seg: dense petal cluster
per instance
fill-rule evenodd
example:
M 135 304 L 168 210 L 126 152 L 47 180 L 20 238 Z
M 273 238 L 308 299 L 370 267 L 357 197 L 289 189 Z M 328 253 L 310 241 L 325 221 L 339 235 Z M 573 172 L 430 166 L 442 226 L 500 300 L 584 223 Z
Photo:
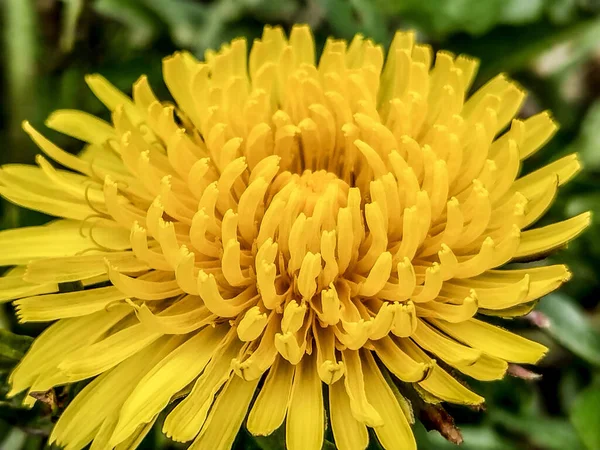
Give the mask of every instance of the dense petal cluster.
M 0 171 L 0 194 L 14 203 L 62 218 L 46 226 L 0 232 L 0 264 L 17 266 L 0 282 L 2 299 L 15 299 L 20 320 L 30 322 L 56 321 L 37 340 L 11 376 L 12 393 L 41 390 L 93 378 L 62 413 L 51 439 L 70 449 L 134 448 L 164 409 L 177 400 L 164 421 L 163 433 L 196 449 L 229 449 L 242 423 L 254 435 L 268 435 L 285 423 L 287 445 L 290 450 L 320 450 L 328 422 L 338 449 L 365 449 L 370 426 L 385 449 L 414 449 L 411 407 L 394 383 L 410 383 L 427 401 L 478 405 L 485 400 L 453 377 L 449 368 L 479 380 L 501 379 L 510 363 L 536 363 L 547 351 L 543 346 L 485 322 L 485 315 L 512 317 L 530 312 L 535 300 L 560 286 L 571 275 L 563 265 L 497 269 L 510 261 L 542 255 L 576 237 L 589 223 L 588 213 L 541 228 L 530 228 L 552 203 L 558 188 L 581 169 L 575 154 L 520 177 L 521 162 L 549 140 L 556 127 L 548 113 L 513 121 L 525 95 L 521 88 L 501 74 L 468 97 L 477 61 L 439 51 L 434 59 L 430 46 L 415 44 L 413 33 L 397 33 L 385 59 L 382 47 L 357 35 L 351 42 L 329 39 L 317 63 L 310 28 L 296 25 L 287 39 L 280 28 L 267 27 L 248 53 L 245 39 L 236 39 L 200 62 L 185 51 L 164 59 L 164 79 L 175 102 L 158 101 L 144 76 L 136 82 L 130 99 L 97 74 L 86 78 L 91 90 L 112 112 L 111 124 L 80 111 L 64 110 L 51 114 L 46 125 L 87 143 L 80 156 L 67 154 L 25 123 L 25 130 L 46 155 L 37 157 L 39 167 L 7 165 Z M 64 282 L 77 289 L 62 293 Z M 46 157 L 69 169 L 55 168 Z

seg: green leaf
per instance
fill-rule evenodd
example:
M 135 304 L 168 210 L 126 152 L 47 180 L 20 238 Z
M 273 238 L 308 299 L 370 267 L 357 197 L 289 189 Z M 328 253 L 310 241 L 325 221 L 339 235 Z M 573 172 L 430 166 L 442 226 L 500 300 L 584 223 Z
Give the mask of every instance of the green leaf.
M 560 26 L 544 21 L 533 23 L 526 27 L 503 26 L 495 29 L 481 38 L 473 39 L 463 35 L 459 35 L 448 40 L 443 46 L 447 49 L 459 53 L 465 53 L 477 57 L 482 61 L 476 84 L 480 84 L 500 72 L 508 72 L 513 73 L 524 69 L 533 64 L 536 58 L 556 44 L 562 43 L 598 29 L 600 26 L 600 22 L 596 17 L 566 25 Z
M 589 109 L 581 125 L 579 136 L 571 147 L 573 151 L 580 153 L 583 162 L 588 169 L 596 169 L 600 168 L 600 101 L 596 101 Z
M 500 21 L 507 24 L 524 24 L 536 21 L 543 14 L 545 6 L 548 3 L 547 0 L 529 0 L 525 1 L 521 0 L 510 0 L 506 1 L 502 10 L 502 14 Z
M 505 0 L 488 0 L 484 2 L 477 0 L 396 0 L 389 2 L 390 7 L 410 22 L 414 24 L 424 31 L 437 36 L 459 31 L 465 31 L 472 34 L 481 34 L 491 29 L 498 21 L 501 16 Z
M 279 428 L 269 436 L 253 436 L 245 430 L 246 435 L 250 441 L 252 441 L 255 446 L 261 450 L 285 450 L 285 426 L 282 426 Z
M 558 392 L 560 404 L 563 411 L 572 411 L 573 407 L 579 398 L 579 394 L 584 386 L 590 383 L 587 379 L 587 374 L 577 365 L 573 365 L 563 371 L 560 381 Z
M 331 442 L 327 440 L 324 440 L 322 450 L 336 450 L 336 446 Z
M 512 414 L 506 411 L 497 409 L 488 413 L 491 420 L 498 425 L 516 434 L 524 436 L 534 446 L 548 450 L 583 450 L 583 445 L 573 427 L 567 420 L 556 418 L 550 418 L 537 415 L 525 416 Z
M 353 35 L 357 32 L 359 25 L 350 8 L 348 8 L 344 0 L 323 0 L 322 6 L 330 25 L 337 36 L 341 38 L 351 39 Z
M 24 446 L 27 439 L 27 434 L 23 431 L 16 428 L 13 428 L 4 441 L 0 442 L 0 448 L 7 449 L 12 449 L 16 450 L 20 449 Z
M 560 1 L 550 2 L 548 10 L 549 15 L 552 19 L 554 21 L 558 23 L 563 23 L 567 21 L 572 20 L 574 15 L 576 11 L 578 0 L 562 0 Z
M 593 387 L 585 390 L 579 394 L 572 408 L 570 416 L 571 421 L 583 441 L 589 450 L 596 450 L 600 448 L 600 387 Z
M 385 42 L 387 38 L 386 22 L 380 8 L 376 7 L 370 0 L 350 0 L 350 3 L 343 0 L 323 0 L 322 7 L 331 26 L 336 36 L 342 38 L 351 39 L 357 33 L 361 33 L 378 42 Z
M 8 373 L 0 373 L 0 424 L 6 423 L 23 429 L 27 429 L 30 433 L 47 435 L 52 427 L 52 421 L 51 412 L 47 406 L 39 402 L 32 408 L 23 406 L 23 401 L 27 393 L 23 392 L 9 399 L 5 397 L 9 389 L 8 378 Z M 0 449 L 9 448 L 13 447 L 5 447 L 0 442 Z
M 12 399 L 8 401 L 0 401 L 0 419 L 2 419 L 14 423 L 24 424 L 36 420 L 36 415 L 40 412 L 37 410 L 32 410 L 15 401 Z
M 385 16 L 382 9 L 378 7 L 372 0 L 322 0 L 320 7 L 322 8 L 329 26 L 330 26 L 334 37 L 346 39 L 351 41 L 356 34 L 361 34 L 368 38 L 373 39 L 376 43 L 383 44 L 389 43 L 390 36 L 389 23 L 389 18 Z
M 289 21 L 298 16 L 301 12 L 300 0 L 287 0 L 283 1 L 263 0 L 243 0 L 251 13 L 256 15 L 259 20 L 264 23 L 278 23 L 282 21 Z M 261 30 L 256 30 L 260 33 Z
M 514 448 L 514 444 L 504 438 L 494 429 L 488 426 L 469 426 L 467 427 L 462 427 L 461 430 L 464 441 L 463 450 L 506 450 Z
M 426 33 L 438 36 L 444 36 L 452 33 L 465 32 L 474 35 L 481 35 L 488 32 L 499 25 L 521 25 L 535 23 L 548 15 L 554 23 L 564 24 L 575 19 L 583 6 L 574 0 L 434 0 L 379 0 L 380 7 L 392 13 L 400 14 L 402 18 Z
M 569 217 L 574 216 L 587 211 L 591 211 L 594 218 L 600 217 L 600 193 L 593 188 L 587 192 L 578 193 L 571 196 L 567 199 L 565 207 L 565 214 Z M 585 251 L 594 258 L 600 257 L 600 240 L 594 238 L 600 230 L 600 223 L 593 221 L 589 231 L 582 236 L 582 240 L 579 240 L 570 245 L 569 249 L 575 249 L 583 245 L 585 246 Z M 595 283 L 597 280 L 596 270 L 592 270 L 588 273 L 581 269 L 581 264 L 594 262 L 580 257 L 577 261 L 565 261 L 577 276 L 575 281 L 580 284 L 588 279 Z M 590 286 L 585 286 L 588 292 Z
M 158 17 L 167 25 L 172 38 L 176 45 L 186 48 L 193 46 L 201 33 L 207 13 L 207 9 L 206 5 L 201 3 L 178 0 L 173 0 L 169 3 L 162 0 L 142 0 L 138 2 L 143 4 L 146 8 Z M 220 28 L 221 22 L 210 25 Z
M 137 1 L 123 0 L 99 0 L 92 5 L 96 11 L 121 23 L 128 29 L 130 42 L 133 46 L 138 47 L 149 45 L 160 30 L 161 23 L 149 10 L 145 8 Z
M 190 48 L 199 55 L 207 48 L 214 48 L 219 46 L 222 42 L 220 38 L 225 30 L 228 23 L 240 17 L 247 7 L 245 1 L 229 0 L 221 0 L 204 4 L 203 3 L 177 0 L 166 2 L 162 0 L 143 0 L 144 4 L 167 24 L 174 42 L 180 46 Z
M 460 428 L 464 441 L 459 447 L 443 438 L 438 432 L 434 431 L 427 432 L 422 424 L 418 423 L 413 427 L 419 450 L 454 450 L 458 449 L 465 450 L 515 450 L 514 444 L 504 438 L 488 424 L 484 424 L 475 426 L 461 426 Z
M 591 363 L 600 366 L 600 332 L 592 327 L 583 310 L 571 299 L 565 295 L 560 293 L 557 293 L 549 295 L 541 301 L 538 309 L 550 319 L 550 325 L 547 330 L 552 337 L 569 350 Z
M 366 450 L 384 450 L 379 441 L 373 429 L 368 429 L 369 438 L 369 442 L 368 446 Z
M 361 27 L 358 31 L 364 32 L 364 34 L 378 42 L 382 42 L 386 40 L 387 32 L 385 24 L 386 23 L 385 18 L 381 10 L 370 0 L 350 0 L 351 5 L 354 7 L 355 13 L 359 20 Z
M 9 331 L 4 329 L 0 329 L 0 371 L 4 371 L 12 369 L 21 359 L 34 339 L 28 336 L 14 334 Z

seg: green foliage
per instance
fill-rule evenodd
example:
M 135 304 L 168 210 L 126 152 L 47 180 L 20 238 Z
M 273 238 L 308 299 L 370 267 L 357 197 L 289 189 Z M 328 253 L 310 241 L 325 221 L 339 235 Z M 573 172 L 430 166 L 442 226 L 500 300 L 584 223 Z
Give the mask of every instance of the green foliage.
M 584 312 L 573 300 L 562 294 L 558 293 L 554 293 L 549 295 L 539 303 L 538 310 L 545 314 L 550 320 L 550 324 L 548 328 L 548 333 L 555 339 L 575 354 L 583 358 L 590 363 L 600 367 L 600 332 L 592 326 Z
M 244 433 L 245 441 L 251 443 L 256 446 L 257 450 L 285 450 L 285 428 L 286 427 L 282 426 L 269 436 L 252 436 L 247 432 Z
M 490 412 L 492 419 L 499 427 L 526 439 L 531 444 L 537 447 L 552 450 L 563 450 L 567 448 L 574 450 L 583 450 L 582 445 L 572 425 L 565 419 L 559 419 L 540 416 L 513 415 L 503 411 L 497 411 L 495 412 Z
M 322 4 L 326 17 L 333 32 L 333 34 L 342 38 L 351 39 L 353 35 L 360 32 L 379 42 L 385 42 L 388 37 L 388 32 L 382 25 L 385 21 L 384 14 L 382 10 L 375 8 L 369 0 L 352 0 L 348 2 L 345 0 L 324 0 Z
M 4 329 L 0 329 L 0 373 L 5 373 L 13 368 L 20 360 L 24 355 L 34 339 L 24 335 L 18 335 Z
M 572 424 L 578 432 L 582 440 L 589 450 L 594 450 L 600 448 L 600 387 L 595 386 L 587 389 L 580 393 L 575 402 L 572 408 L 570 416 Z
M 490 0 L 486 1 L 472 0 L 432 0 L 428 1 L 414 0 L 392 0 L 388 2 L 381 0 L 381 6 L 403 17 L 412 24 L 435 36 L 444 36 L 451 33 L 464 32 L 474 35 L 481 35 L 500 25 L 523 25 L 541 21 L 547 17 L 553 22 L 558 24 L 571 21 L 577 16 L 599 7 L 591 2 L 572 0 Z
M 600 102 L 595 102 L 589 109 L 586 116 L 582 122 L 580 132 L 578 137 L 573 144 L 572 149 L 580 154 L 583 162 L 588 170 L 596 170 L 600 169 L 600 152 L 597 151 L 600 147 L 600 133 L 597 132 L 600 125 Z
M 465 426 L 461 430 L 465 443 L 458 447 L 462 450 L 513 450 L 511 442 L 503 437 L 500 433 L 493 429 L 491 425 L 481 425 L 477 426 Z M 420 446 L 418 450 L 456 450 L 457 447 L 444 439 L 437 432 L 427 432 L 421 425 L 415 425 L 415 433 Z

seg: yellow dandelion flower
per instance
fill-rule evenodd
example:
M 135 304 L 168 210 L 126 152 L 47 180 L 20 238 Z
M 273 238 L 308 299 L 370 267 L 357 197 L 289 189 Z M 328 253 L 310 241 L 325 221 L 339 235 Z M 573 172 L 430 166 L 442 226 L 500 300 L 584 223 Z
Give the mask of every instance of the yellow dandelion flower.
M 176 103 L 158 101 L 144 76 L 136 82 L 130 99 L 98 74 L 89 76 L 86 83 L 112 113 L 112 125 L 81 111 L 61 110 L 48 117 L 47 126 L 87 143 L 80 156 L 69 155 L 25 123 L 24 128 L 46 156 L 37 156 L 38 167 L 6 164 L 0 172 L 0 193 L 11 202 L 61 218 L 45 226 L 0 232 L 0 263 L 17 266 L 1 282 L 3 299 L 16 299 L 17 316 L 24 322 L 54 322 L 36 341 L 11 376 L 12 394 L 37 391 L 93 378 L 62 413 L 50 440 L 69 449 L 134 448 L 164 409 L 177 400 L 164 421 L 163 432 L 176 441 L 191 442 L 191 449 L 229 449 L 242 424 L 254 435 L 268 435 L 284 424 L 288 449 L 320 450 L 328 422 L 338 449 L 365 449 L 370 426 L 385 449 L 415 449 L 410 408 L 392 381 L 410 384 L 428 399 L 476 406 L 485 400 L 453 377 L 447 367 L 479 380 L 501 379 L 509 363 L 536 363 L 547 348 L 486 322 L 485 316 L 515 317 L 530 311 L 536 299 L 557 288 L 571 276 L 565 266 L 497 269 L 510 261 L 542 255 L 565 244 L 589 225 L 589 213 L 539 228 L 531 228 L 553 201 L 558 188 L 581 169 L 575 154 L 521 177 L 521 161 L 540 149 L 557 128 L 547 111 L 524 120 L 513 119 L 526 93 L 502 74 L 468 96 L 478 62 L 468 57 L 438 51 L 434 63 L 431 47 L 414 43 L 414 32 L 397 32 L 385 59 L 382 47 L 358 35 L 351 42 L 329 39 L 317 63 L 313 38 L 308 26 L 295 26 L 288 39 L 279 27 L 267 27 L 248 53 L 246 40 L 238 38 L 200 61 L 184 51 L 164 59 L 164 79 Z M 58 284 L 78 281 L 81 290 L 60 293 Z

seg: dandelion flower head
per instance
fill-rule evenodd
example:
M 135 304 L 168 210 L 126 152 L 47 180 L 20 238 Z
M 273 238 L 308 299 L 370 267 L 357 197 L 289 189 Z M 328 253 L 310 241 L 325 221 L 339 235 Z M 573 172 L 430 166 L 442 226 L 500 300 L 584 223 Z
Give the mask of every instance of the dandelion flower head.
M 385 57 L 382 47 L 358 35 L 350 42 L 329 38 L 318 60 L 310 28 L 295 25 L 288 38 L 279 27 L 267 27 L 248 52 L 246 40 L 238 38 L 200 61 L 183 51 L 164 59 L 163 75 L 174 102 L 158 100 L 143 76 L 134 84 L 131 99 L 98 74 L 85 78 L 90 88 L 111 113 L 112 124 L 78 110 L 59 110 L 48 117 L 47 126 L 85 142 L 83 152 L 74 156 L 57 147 L 26 122 L 23 127 L 44 153 L 36 158 L 38 166 L 6 165 L 0 170 L 0 194 L 16 204 L 59 217 L 48 225 L 0 232 L 0 264 L 15 266 L 1 281 L 3 300 L 14 299 L 21 322 L 55 322 L 40 335 L 11 376 L 12 394 L 40 391 L 92 379 L 64 410 L 50 439 L 67 449 L 135 448 L 164 409 L 168 408 L 162 431 L 173 440 L 190 443 L 190 449 L 229 449 L 242 425 L 253 435 L 269 435 L 283 425 L 289 450 L 320 450 L 326 433 L 331 433 L 338 449 L 365 449 L 371 427 L 384 449 L 414 449 L 411 406 L 397 386 L 415 390 L 425 401 L 478 405 L 485 400 L 454 377 L 458 374 L 485 381 L 503 378 L 509 363 L 536 363 L 547 348 L 485 321 L 487 316 L 514 317 L 529 313 L 537 299 L 557 288 L 571 276 L 564 265 L 500 268 L 507 263 L 546 254 L 578 235 L 589 224 L 589 213 L 539 228 L 532 227 L 552 203 L 558 188 L 581 169 L 576 155 L 569 155 L 528 174 L 520 174 L 521 162 L 539 149 L 557 129 L 547 111 L 524 120 L 514 119 L 526 93 L 502 74 L 468 95 L 478 62 L 415 43 L 413 32 L 397 32 Z M 64 293 L 65 282 L 78 288 Z

